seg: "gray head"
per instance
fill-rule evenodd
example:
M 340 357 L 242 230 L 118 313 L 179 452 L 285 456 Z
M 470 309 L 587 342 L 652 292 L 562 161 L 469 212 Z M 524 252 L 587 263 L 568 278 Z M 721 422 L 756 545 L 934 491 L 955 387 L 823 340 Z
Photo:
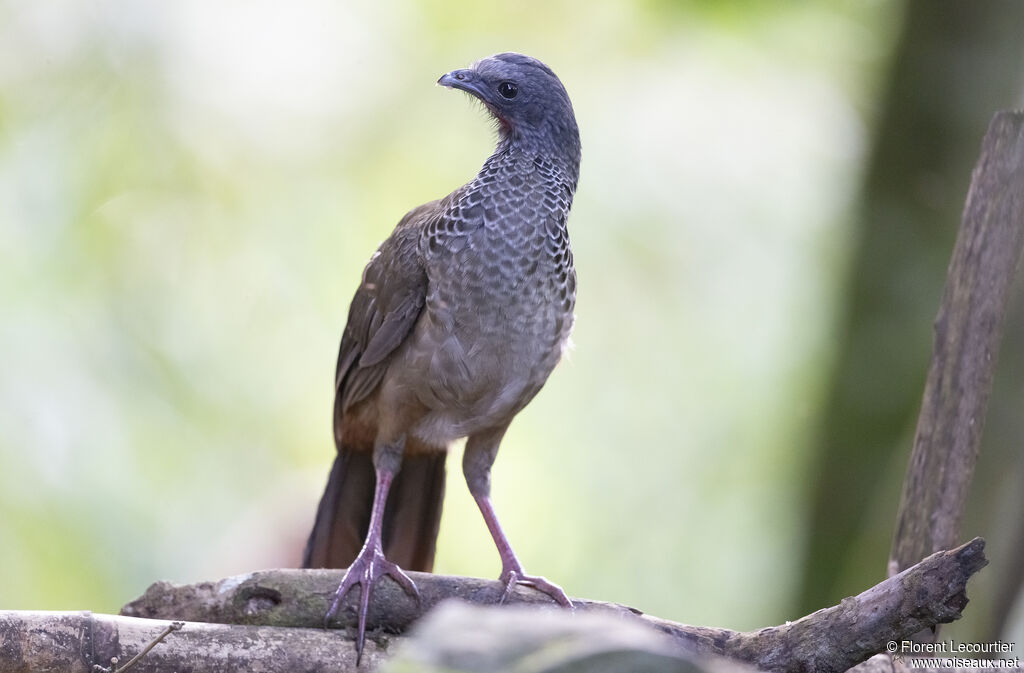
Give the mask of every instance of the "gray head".
M 480 60 L 467 69 L 455 70 L 444 75 L 438 80 L 438 84 L 463 90 L 481 100 L 498 122 L 502 141 L 527 150 L 545 152 L 578 164 L 580 156 L 580 139 L 571 103 L 563 85 L 549 67 L 534 58 L 512 52 L 499 54 Z

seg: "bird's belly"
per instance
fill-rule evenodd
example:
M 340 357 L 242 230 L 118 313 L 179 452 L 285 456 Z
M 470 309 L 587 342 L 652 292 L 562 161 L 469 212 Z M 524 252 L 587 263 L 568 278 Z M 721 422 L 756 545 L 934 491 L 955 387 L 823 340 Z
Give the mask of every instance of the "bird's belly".
M 511 311 L 507 305 L 503 311 L 480 310 L 461 315 L 436 315 L 427 310 L 416 329 L 419 346 L 410 350 L 418 355 L 413 362 L 406 362 L 417 401 L 427 411 L 411 430 L 412 434 L 425 441 L 442 444 L 506 423 L 529 402 L 544 383 L 560 358 L 571 326 L 571 319 L 559 318 L 542 306 L 528 312 Z

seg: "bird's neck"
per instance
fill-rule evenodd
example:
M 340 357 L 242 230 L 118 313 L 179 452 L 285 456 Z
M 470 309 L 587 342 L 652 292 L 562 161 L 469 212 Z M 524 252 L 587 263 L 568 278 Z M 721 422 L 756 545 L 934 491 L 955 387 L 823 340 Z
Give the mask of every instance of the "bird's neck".
M 552 164 L 558 169 L 558 173 L 569 183 L 574 193 L 578 179 L 580 162 L 580 148 L 578 135 L 574 136 L 571 142 L 556 143 L 548 139 L 526 138 L 512 134 L 502 136 L 493 154 L 488 159 L 481 170 L 481 175 L 497 163 L 503 162 L 509 158 L 521 157 L 530 161 L 538 160 Z

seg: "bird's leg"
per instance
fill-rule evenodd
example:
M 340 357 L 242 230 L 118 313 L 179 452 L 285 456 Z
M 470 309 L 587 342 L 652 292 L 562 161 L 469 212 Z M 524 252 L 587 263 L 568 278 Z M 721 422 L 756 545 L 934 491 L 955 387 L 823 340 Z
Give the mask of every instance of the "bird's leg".
M 563 606 L 573 608 L 572 603 L 563 590 L 557 585 L 540 576 L 532 576 L 526 574 L 498 520 L 490 498 L 490 471 L 500 440 L 504 433 L 505 427 L 495 431 L 472 436 L 467 443 L 463 460 L 463 468 L 469 489 L 479 508 L 501 558 L 502 569 L 499 581 L 505 585 L 499 603 L 505 603 L 516 583 L 531 586 L 544 593 Z
M 502 563 L 502 571 L 498 581 L 504 582 L 504 590 L 498 603 L 504 603 L 517 583 L 531 586 L 544 593 L 563 606 L 573 608 L 572 603 L 563 590 L 557 585 L 540 576 L 533 576 L 525 574 L 522 566 L 514 552 L 498 520 L 489 496 L 485 495 L 479 496 L 474 495 L 475 499 L 498 550 Z
M 376 486 L 369 527 L 364 545 L 355 559 L 350 565 L 336 592 L 332 603 L 324 619 L 325 628 L 338 609 L 342 600 L 352 587 L 359 585 L 361 590 L 360 601 L 357 614 L 358 620 L 358 632 L 356 646 L 358 665 L 364 645 L 369 603 L 373 588 L 378 579 L 386 575 L 391 577 L 411 596 L 420 602 L 420 595 L 413 581 L 395 564 L 385 557 L 382 546 L 382 522 L 389 489 L 400 464 L 400 453 L 397 461 L 378 461 L 375 452 Z

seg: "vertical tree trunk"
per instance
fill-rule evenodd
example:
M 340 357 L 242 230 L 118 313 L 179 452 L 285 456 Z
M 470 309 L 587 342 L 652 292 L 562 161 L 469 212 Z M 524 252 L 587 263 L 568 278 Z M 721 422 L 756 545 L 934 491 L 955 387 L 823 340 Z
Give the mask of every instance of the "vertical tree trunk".
M 1001 347 L 1004 318 L 1024 235 L 1024 113 L 999 112 L 991 122 L 972 181 L 935 326 L 934 348 L 911 456 L 903 487 L 890 558 L 890 574 L 896 574 L 936 551 L 956 545 L 987 417 L 988 402 Z
M 1024 72 L 1024 3 L 1009 0 L 985 2 L 910 0 L 879 114 L 873 154 L 868 164 L 857 226 L 859 246 L 851 265 L 846 316 L 838 330 L 842 335 L 831 390 L 820 424 L 816 464 L 812 469 L 811 521 L 799 613 L 828 604 L 884 573 L 900 481 L 905 469 L 931 349 L 931 329 L 973 164 L 993 111 L 1017 105 Z M 867 507 L 883 503 L 884 515 L 872 520 Z

